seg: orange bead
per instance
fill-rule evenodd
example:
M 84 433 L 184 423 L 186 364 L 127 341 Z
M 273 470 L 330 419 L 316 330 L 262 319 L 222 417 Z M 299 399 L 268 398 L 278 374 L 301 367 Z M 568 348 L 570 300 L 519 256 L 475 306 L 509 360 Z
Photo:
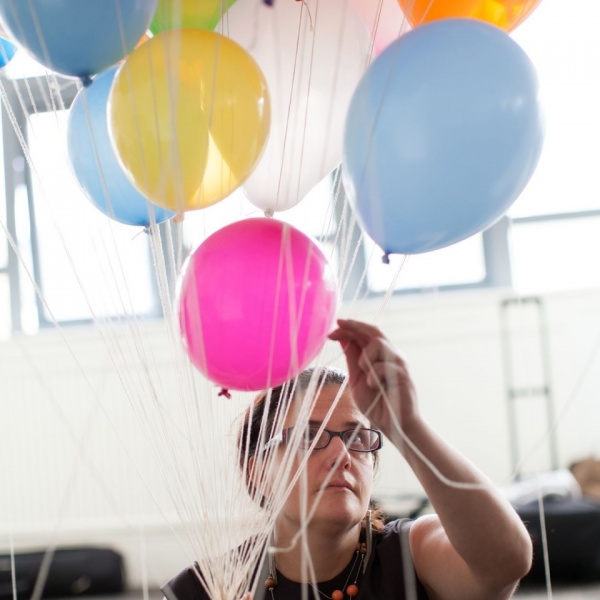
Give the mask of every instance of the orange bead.
M 331 597 L 331 600 L 344 600 L 344 596 L 343 592 L 339 590 L 334 590 Z
M 359 589 L 357 585 L 353 584 L 352 584 L 347 587 L 346 592 L 350 597 L 354 597 L 358 596 L 359 592 Z
M 270 589 L 275 587 L 277 583 L 273 577 L 269 577 L 265 580 L 264 584 L 267 589 Z

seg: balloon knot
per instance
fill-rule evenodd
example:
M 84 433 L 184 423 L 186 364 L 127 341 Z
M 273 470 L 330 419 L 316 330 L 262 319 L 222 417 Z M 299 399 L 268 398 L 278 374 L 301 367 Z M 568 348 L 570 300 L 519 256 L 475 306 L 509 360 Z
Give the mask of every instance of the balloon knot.
M 85 75 L 80 78 L 81 82 L 84 87 L 89 87 L 93 81 L 92 77 L 88 76 L 90 75 Z
M 228 389 L 222 387 L 218 394 L 219 398 L 221 396 L 227 397 L 225 398 L 231 399 L 231 394 Z
M 268 210 L 267 208 L 264 212 L 265 217 L 270 218 L 272 218 L 274 215 L 274 209 L 270 208 Z
M 385 264 L 390 264 L 390 260 L 389 253 L 385 252 L 382 257 L 382 262 Z

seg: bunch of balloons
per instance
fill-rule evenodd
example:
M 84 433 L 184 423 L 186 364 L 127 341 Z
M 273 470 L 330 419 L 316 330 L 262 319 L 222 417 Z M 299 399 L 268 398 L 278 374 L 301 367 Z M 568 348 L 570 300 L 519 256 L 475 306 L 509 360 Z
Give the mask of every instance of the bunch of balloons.
M 73 103 L 69 116 L 67 137 L 69 155 L 74 172 L 84 192 L 96 207 L 113 219 L 127 224 L 145 226 L 168 219 L 174 214 L 152 205 L 126 176 L 110 139 L 107 121 L 108 98 L 118 63 L 143 39 L 156 9 L 158 0 L 116 0 L 112 2 L 97 0 L 82 3 L 75 0 L 14 2 L 10 0 L 1 0 L 0 5 L 0 21 L 2 28 L 13 42 L 45 67 L 62 75 L 81 78 L 85 85 Z
M 507 33 L 531 13 L 538 2 L 505 0 L 398 0 L 413 28 L 388 46 L 369 68 L 355 91 L 347 116 L 344 145 L 344 183 L 363 228 L 386 253 L 414 254 L 438 249 L 455 243 L 487 228 L 503 215 L 524 189 L 536 167 L 542 149 L 543 125 L 535 68 L 526 54 Z
M 241 186 L 251 202 L 269 215 L 294 207 L 343 160 L 345 187 L 366 232 L 388 253 L 418 253 L 449 245 L 488 227 L 503 214 L 524 188 L 535 168 L 541 150 L 542 127 L 535 69 L 523 51 L 507 34 L 535 9 L 535 0 L 281 0 L 60 0 L 0 0 L 0 26 L 10 39 L 47 68 L 65 76 L 81 78 L 83 85 L 71 108 L 67 130 L 68 151 L 75 175 L 89 199 L 112 220 L 145 227 L 221 201 Z M 294 227 L 267 217 L 236 222 L 212 234 L 192 253 L 180 277 L 178 303 L 181 334 L 192 362 L 207 378 L 226 389 L 259 389 L 281 383 L 307 366 L 322 348 L 335 314 L 337 291 L 331 268 L 317 243 Z
M 73 104 L 68 125 L 68 147 L 73 170 L 84 191 L 96 207 L 115 220 L 132 225 L 148 225 L 171 218 L 175 213 L 205 207 L 225 198 L 247 178 L 264 149 L 270 125 L 270 103 L 266 80 L 253 58 L 230 38 L 211 31 L 220 16 L 221 0 L 203 3 L 171 0 L 91 0 L 82 3 L 78 0 L 12 2 L 0 0 L 0 24 L 16 43 L 45 67 L 62 75 L 80 78 L 84 86 Z M 151 38 L 147 33 L 149 28 L 156 34 Z
M 147 0 L 62 0 L 58 2 L 0 0 L 0 25 L 15 43 L 48 69 L 63 76 L 79 78 L 83 84 L 70 109 L 67 130 L 68 155 L 76 178 L 92 203 L 108 217 L 125 224 L 148 227 L 186 211 L 204 208 L 225 198 L 247 181 L 263 156 L 254 187 L 266 186 L 256 198 L 265 209 L 282 210 L 295 204 L 341 160 L 344 114 L 366 63 L 366 29 L 355 13 L 349 13 L 337 42 L 333 38 L 337 12 L 342 9 L 345 0 L 333 0 L 318 13 L 298 2 L 282 1 L 260 17 L 263 34 L 258 45 L 248 35 L 248 19 L 258 3 L 249 0 Z M 307 366 L 320 350 L 331 327 L 337 304 L 337 291 L 332 269 L 317 243 L 297 229 L 273 218 L 241 220 L 213 234 L 191 255 L 181 275 L 178 299 L 182 337 L 192 362 L 212 381 L 226 389 L 257 389 L 283 382 Z M 322 144 L 328 128 L 333 143 Z M 295 41 L 299 34 L 304 38 L 299 52 Z M 272 27 L 281 29 L 275 38 L 268 31 Z

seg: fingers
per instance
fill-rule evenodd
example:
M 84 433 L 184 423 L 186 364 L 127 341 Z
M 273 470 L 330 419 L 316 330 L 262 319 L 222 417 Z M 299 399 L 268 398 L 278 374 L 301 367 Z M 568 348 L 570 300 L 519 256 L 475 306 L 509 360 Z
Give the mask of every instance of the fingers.
M 380 362 L 395 362 L 399 359 L 398 355 L 390 344 L 384 338 L 373 338 L 367 345 L 362 348 L 361 354 L 358 360 L 358 365 L 363 371 L 368 372 L 371 365 Z
M 328 335 L 330 340 L 339 341 L 348 361 L 358 366 L 362 372 L 368 373 L 370 365 L 379 362 L 396 362 L 403 365 L 404 361 L 379 329 L 372 325 L 362 322 L 352 320 L 338 319 L 339 327 Z
M 351 377 L 355 377 L 362 373 L 368 386 L 375 390 L 379 390 L 382 384 L 386 387 L 398 385 L 401 379 L 408 377 L 408 371 L 404 360 L 377 327 L 366 323 L 352 320 L 339 319 L 337 329 L 330 333 L 329 338 L 335 341 L 339 341 L 346 357 Z
M 402 381 L 406 379 L 407 375 L 406 370 L 400 365 L 389 362 L 377 362 L 372 364 L 366 373 L 366 383 L 371 389 L 379 391 L 382 388 L 389 390 L 400 386 Z
M 377 327 L 363 322 L 343 319 L 338 319 L 338 328 L 329 334 L 329 338 L 335 341 L 351 341 L 356 343 L 362 347 L 366 346 L 372 338 L 384 338 L 383 334 Z
M 342 340 L 340 340 L 341 346 L 346 358 L 348 366 L 358 364 L 362 352 L 360 346 L 353 342 Z M 351 371 L 350 373 L 351 377 L 353 374 Z

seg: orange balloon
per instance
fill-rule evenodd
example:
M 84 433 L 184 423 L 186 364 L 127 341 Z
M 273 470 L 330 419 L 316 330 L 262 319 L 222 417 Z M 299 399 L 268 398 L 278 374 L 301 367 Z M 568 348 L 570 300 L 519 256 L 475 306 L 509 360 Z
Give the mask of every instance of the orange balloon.
M 409 23 L 414 27 L 436 20 L 445 18 L 462 17 L 479 19 L 497 26 L 507 31 L 511 31 L 526 19 L 542 0 L 397 0 Z
M 148 33 L 144 33 L 136 45 L 135 48 L 139 48 L 139 47 L 150 39 L 151 39 L 151 37 Z
M 138 48 L 150 39 L 151 39 L 151 37 L 148 33 L 144 33 L 136 45 L 135 48 L 136 49 Z M 126 58 L 125 56 L 122 60 L 116 64 L 121 65 L 125 62 Z

